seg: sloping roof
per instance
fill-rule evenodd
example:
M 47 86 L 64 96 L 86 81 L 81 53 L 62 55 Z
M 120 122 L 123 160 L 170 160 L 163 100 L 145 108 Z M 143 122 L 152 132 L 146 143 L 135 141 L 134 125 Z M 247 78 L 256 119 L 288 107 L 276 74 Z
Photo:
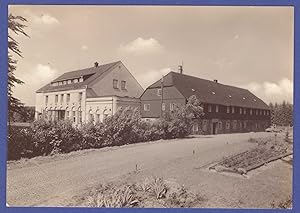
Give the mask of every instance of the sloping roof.
M 266 104 L 260 99 L 253 94 L 248 90 L 241 88 L 226 85 L 212 81 L 174 72 L 169 72 L 164 78 L 164 87 L 175 86 L 182 95 L 187 98 L 195 94 L 199 100 L 204 103 L 217 104 L 221 105 L 230 106 L 248 107 L 262 109 L 269 109 L 268 105 Z M 161 79 L 156 82 L 147 88 L 157 88 L 161 87 Z
M 68 90 L 78 89 L 88 87 L 89 83 L 93 81 L 95 79 L 100 77 L 102 78 L 111 71 L 113 67 L 117 64 L 122 62 L 118 61 L 116 62 L 100 65 L 97 67 L 92 67 L 75 71 L 67 72 L 63 74 L 57 78 L 53 80 L 48 84 L 36 91 L 37 93 L 46 92 L 50 92 Z M 89 76 L 82 82 L 75 83 L 63 85 L 54 86 L 50 84 L 53 82 L 56 82 L 71 79 L 78 78 L 82 76 Z

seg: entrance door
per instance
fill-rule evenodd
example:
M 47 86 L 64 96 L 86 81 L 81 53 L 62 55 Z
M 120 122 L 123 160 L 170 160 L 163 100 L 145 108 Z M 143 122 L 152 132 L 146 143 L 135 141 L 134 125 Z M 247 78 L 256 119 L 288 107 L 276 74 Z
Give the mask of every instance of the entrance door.
M 217 134 L 217 125 L 218 123 L 217 122 L 213 122 L 212 125 L 212 133 L 213 135 Z

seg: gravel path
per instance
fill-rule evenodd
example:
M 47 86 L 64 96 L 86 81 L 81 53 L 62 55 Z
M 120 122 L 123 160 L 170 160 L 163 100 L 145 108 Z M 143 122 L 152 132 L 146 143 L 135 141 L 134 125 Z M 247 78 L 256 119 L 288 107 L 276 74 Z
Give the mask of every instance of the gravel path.
M 140 179 L 150 175 L 162 176 L 165 178 L 172 178 L 179 182 L 195 189 L 205 191 L 208 197 L 207 207 L 222 207 L 227 203 L 229 207 L 233 207 L 237 204 L 232 204 L 234 200 L 230 202 L 223 197 L 233 190 L 238 190 L 237 184 L 247 184 L 246 180 L 234 177 L 225 177 L 219 174 L 203 171 L 199 168 L 230 155 L 238 153 L 246 150 L 256 145 L 247 142 L 249 138 L 270 137 L 273 133 L 244 133 L 242 134 L 234 134 L 210 136 L 201 136 L 193 138 L 126 145 L 127 146 L 107 148 L 96 150 L 85 150 L 64 155 L 60 155 L 52 157 L 39 157 L 27 160 L 23 160 L 16 162 L 9 162 L 7 168 L 7 203 L 11 206 L 65 206 L 72 203 L 74 196 L 80 195 L 89 188 L 104 182 L 134 179 Z M 277 183 L 291 184 L 291 173 L 275 180 L 271 178 L 271 185 L 261 181 L 255 187 L 248 188 L 251 193 L 265 193 L 259 185 L 262 184 L 266 187 L 276 188 L 272 190 L 273 196 L 286 196 L 291 190 L 291 186 L 283 187 Z M 249 206 L 260 207 L 260 203 L 254 204 L 248 195 L 249 202 L 244 205 Z M 287 166 L 279 173 L 291 171 Z M 132 175 L 137 167 L 139 172 L 135 175 Z M 238 193 L 233 195 L 234 199 L 237 200 Z M 272 171 L 268 171 L 268 176 L 273 175 Z M 222 188 L 222 181 L 225 183 L 224 188 Z M 212 197 L 217 199 L 208 199 Z M 265 178 L 263 174 L 261 178 Z

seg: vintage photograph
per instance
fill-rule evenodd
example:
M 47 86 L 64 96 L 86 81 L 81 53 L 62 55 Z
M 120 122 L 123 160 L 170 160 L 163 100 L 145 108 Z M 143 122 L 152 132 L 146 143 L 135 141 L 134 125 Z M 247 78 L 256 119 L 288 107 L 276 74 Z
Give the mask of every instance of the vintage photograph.
M 6 203 L 8 207 L 70 207 L 103 208 L 252 208 L 289 209 L 293 204 L 293 116 L 294 8 L 286 6 L 157 6 L 51 5 L 10 5 L 8 16 L 8 94 Z

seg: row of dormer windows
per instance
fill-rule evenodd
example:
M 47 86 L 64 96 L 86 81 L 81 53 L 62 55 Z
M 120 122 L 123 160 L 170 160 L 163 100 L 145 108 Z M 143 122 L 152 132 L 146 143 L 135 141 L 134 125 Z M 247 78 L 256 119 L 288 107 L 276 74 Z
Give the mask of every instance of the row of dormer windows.
M 77 78 L 65 80 L 56 82 L 52 82 L 51 85 L 54 86 L 58 86 L 70 84 L 82 82 L 84 81 L 83 77 L 79 77 L 81 78 Z
M 242 115 L 270 115 L 270 114 L 269 110 L 256 109 L 252 109 L 240 107 L 230 106 L 226 106 L 226 113 L 229 114 L 233 114 L 238 113 Z M 219 105 L 214 105 L 214 110 L 212 109 L 213 107 L 212 105 L 207 105 L 207 112 L 212 113 L 210 112 L 214 112 L 218 113 L 219 111 Z
M 66 103 L 69 103 L 71 98 L 71 94 L 69 93 L 65 94 L 58 94 L 54 95 L 54 103 L 57 104 L 59 103 L 62 104 L 66 101 Z M 82 101 L 82 97 L 83 93 L 81 92 L 80 92 L 76 95 L 78 95 L 78 102 L 81 102 Z M 49 96 L 51 95 L 46 95 L 45 98 L 45 105 L 48 105 L 49 101 Z M 72 94 L 72 96 L 74 95 L 76 94 Z

